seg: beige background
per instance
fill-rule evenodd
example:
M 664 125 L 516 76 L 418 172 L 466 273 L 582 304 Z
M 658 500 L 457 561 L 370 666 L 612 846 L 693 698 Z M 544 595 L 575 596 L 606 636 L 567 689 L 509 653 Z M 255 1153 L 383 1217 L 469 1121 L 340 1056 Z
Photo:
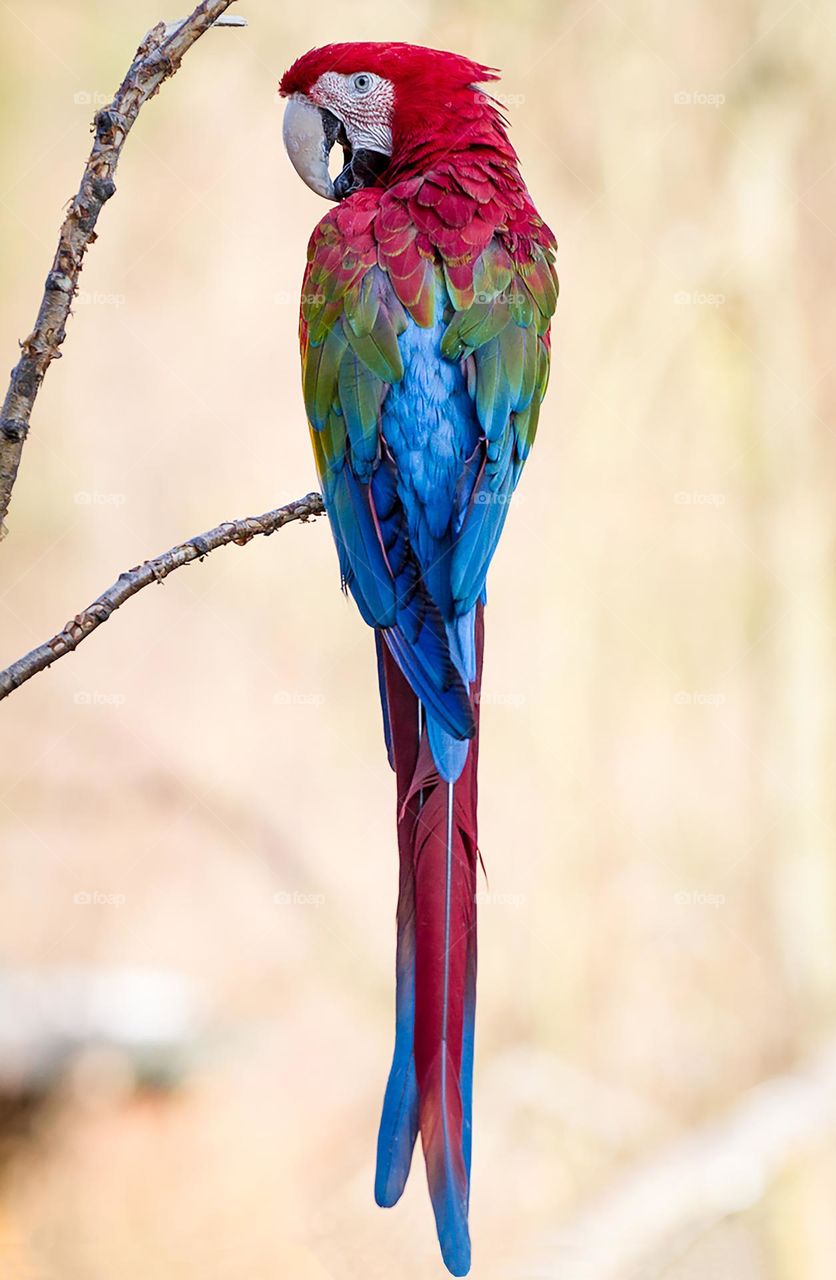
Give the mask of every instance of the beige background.
M 561 287 L 552 382 L 536 447 L 491 575 L 483 727 L 481 833 L 489 879 L 481 916 L 473 1209 L 474 1276 L 578 1279 L 548 1241 L 634 1168 L 826 1043 L 834 1028 L 834 478 L 836 16 L 824 0 L 725 5 L 642 1 L 242 3 L 250 30 L 209 32 L 143 115 L 128 142 L 63 353 L 39 399 L 0 559 L 0 659 L 10 661 L 57 629 L 126 567 L 226 518 L 258 512 L 315 487 L 297 372 L 296 304 L 308 232 L 325 207 L 297 181 L 281 149 L 276 79 L 298 53 L 328 40 L 400 38 L 455 49 L 501 67 L 515 141 L 536 204 L 559 236 Z M 1 961 L 45 972 L 74 965 L 174 970 L 196 984 L 206 1021 L 184 1089 L 170 1098 L 131 1094 L 109 1070 L 80 1077 L 11 1163 L 0 1224 L 2 1280 L 428 1277 L 441 1274 L 421 1168 L 395 1212 L 377 1211 L 371 1196 L 376 1122 L 391 1049 L 396 871 L 392 781 L 382 747 L 371 638 L 340 592 L 328 529 L 323 521 L 220 553 L 140 596 L 82 648 L 1 708 L 0 828 L 6 889 L 0 911 Z M 32 321 L 64 207 L 80 178 L 94 102 L 109 100 L 143 31 L 163 15 L 158 2 L 0 0 L 0 348 L 9 367 Z M 814 1142 L 791 1143 L 768 1178 L 738 1169 L 743 1211 L 719 1222 L 688 1212 L 684 1238 L 654 1246 L 643 1277 L 830 1280 L 836 1263 L 833 1130 L 824 1120 Z M 83 890 L 125 896 L 122 906 L 74 904 Z

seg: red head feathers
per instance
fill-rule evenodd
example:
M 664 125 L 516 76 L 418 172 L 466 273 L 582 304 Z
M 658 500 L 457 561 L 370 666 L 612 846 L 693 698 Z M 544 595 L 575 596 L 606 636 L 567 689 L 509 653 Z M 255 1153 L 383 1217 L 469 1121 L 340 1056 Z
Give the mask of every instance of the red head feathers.
M 329 45 L 311 50 L 293 63 L 280 82 L 280 92 L 284 97 L 296 93 L 307 94 L 322 74 L 328 71 L 336 71 L 344 75 L 370 71 L 391 81 L 396 88 L 425 99 L 431 96 L 434 101 L 472 86 L 499 78 L 496 70 L 454 53 L 404 43 L 352 42 Z
M 434 150 L 448 152 L 482 143 L 498 151 L 515 165 L 517 159 L 510 145 L 500 113 L 491 97 L 478 89 L 480 84 L 498 79 L 496 70 L 457 54 L 404 43 L 355 42 L 329 45 L 308 52 L 296 61 L 282 77 L 279 88 L 282 96 L 303 95 L 317 101 L 317 87 L 322 77 L 335 72 L 341 78 L 371 73 L 393 87 L 391 176 L 427 159 Z

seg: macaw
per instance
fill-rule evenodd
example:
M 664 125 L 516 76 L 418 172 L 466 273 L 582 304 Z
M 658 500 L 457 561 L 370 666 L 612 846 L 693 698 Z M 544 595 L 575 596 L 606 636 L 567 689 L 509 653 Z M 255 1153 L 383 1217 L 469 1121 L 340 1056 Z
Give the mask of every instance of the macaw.
M 297 60 L 279 82 L 285 108 L 283 136 L 291 163 L 310 189 L 336 203 L 312 231 L 302 289 L 300 328 L 304 399 L 319 480 L 338 555 L 342 582 L 374 633 L 386 745 L 396 780 L 400 868 L 397 931 L 395 1047 L 379 1128 L 375 1190 L 377 1204 L 391 1207 L 402 1194 L 419 1130 L 442 1256 L 452 1275 L 465 1275 L 470 1268 L 469 1206 L 476 963 L 477 769 L 486 579 L 514 491 L 534 440 L 550 364 L 550 322 L 556 306 L 555 238 L 533 207 L 498 102 L 478 86 L 497 79 L 496 71 L 460 55 L 401 43 L 345 43 L 314 49 Z M 344 168 L 332 179 L 328 158 L 335 143 L 342 147 Z

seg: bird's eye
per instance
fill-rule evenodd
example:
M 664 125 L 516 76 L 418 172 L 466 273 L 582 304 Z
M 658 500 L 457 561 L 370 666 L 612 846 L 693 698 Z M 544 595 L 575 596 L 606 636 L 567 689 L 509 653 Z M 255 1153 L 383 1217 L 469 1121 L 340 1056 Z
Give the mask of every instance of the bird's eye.
M 354 76 L 352 82 L 353 88 L 357 93 L 362 94 L 368 92 L 372 85 L 372 76 L 366 73 L 361 73 Z

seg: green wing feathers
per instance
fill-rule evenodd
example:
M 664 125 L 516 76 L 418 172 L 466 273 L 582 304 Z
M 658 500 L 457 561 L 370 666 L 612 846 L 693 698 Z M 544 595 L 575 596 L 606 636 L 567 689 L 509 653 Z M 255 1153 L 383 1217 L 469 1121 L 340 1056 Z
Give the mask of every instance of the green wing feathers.
M 448 260 L 440 253 L 435 262 L 419 250 L 403 204 L 381 209 L 377 217 L 362 212 L 350 243 L 335 214 L 324 219 L 312 238 L 301 309 L 303 388 L 319 477 L 328 501 L 330 485 L 347 459 L 358 481 L 369 484 L 380 449 L 380 414 L 387 390 L 404 376 L 399 339 L 411 322 L 426 327 L 435 322 L 437 282 L 443 278 L 448 299 L 440 351 L 445 359 L 462 363 L 485 442 L 486 465 L 497 487 L 511 466 L 514 485 L 534 441 L 550 363 L 549 326 L 558 298 L 552 248 L 529 242 L 526 253 L 513 254 L 497 236 L 468 260 Z

